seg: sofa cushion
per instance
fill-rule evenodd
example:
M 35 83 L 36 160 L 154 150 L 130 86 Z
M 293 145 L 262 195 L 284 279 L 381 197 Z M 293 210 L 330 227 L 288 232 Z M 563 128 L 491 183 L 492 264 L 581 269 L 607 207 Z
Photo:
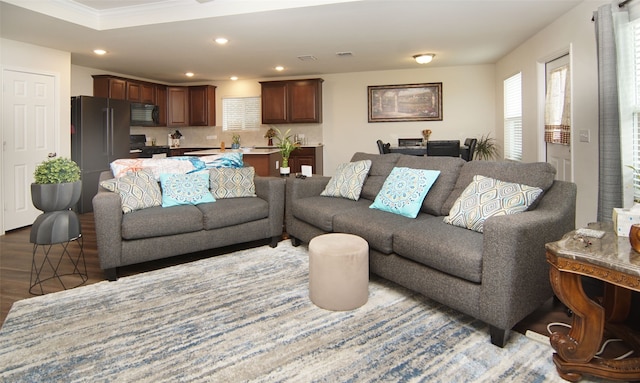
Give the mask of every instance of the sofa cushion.
M 455 202 L 465 189 L 473 180 L 473 176 L 477 175 L 481 175 L 503 181 L 527 185 L 540 188 L 543 192 L 549 189 L 553 183 L 556 172 L 555 168 L 551 164 L 543 162 L 529 163 L 481 161 L 471 161 L 465 163 L 462 167 L 459 177 L 453 190 L 443 206 L 441 215 L 448 215 Z M 537 201 L 532 204 L 530 209 L 535 207 Z
M 385 180 L 398 161 L 402 156 L 401 154 L 395 153 L 381 155 L 379 154 L 371 154 L 358 152 L 353 155 L 351 161 L 371 160 L 371 167 L 362 189 L 361 197 L 373 201 L 379 192 Z
M 319 228 L 327 232 L 333 232 L 333 222 L 335 215 L 359 207 L 367 210 L 372 201 L 364 199 L 357 201 L 341 198 L 337 198 L 318 196 L 294 200 L 291 204 L 291 208 L 293 216 L 301 220 Z
M 116 192 L 120 195 L 122 211 L 126 214 L 138 210 L 161 205 L 162 201 L 162 195 L 158 184 L 151 172 L 143 169 L 135 172 L 129 172 L 121 177 L 108 180 L 101 182 L 100 185 L 109 191 Z
M 203 229 L 208 230 L 231 226 L 262 219 L 268 217 L 269 211 L 269 206 L 267 202 L 260 198 L 243 197 L 239 198 L 233 198 L 219 199 L 214 203 L 200 204 L 195 206 L 203 213 Z M 242 236 L 242 233 L 237 234 Z
M 480 175 L 476 175 L 454 204 L 449 215 L 444 218 L 444 222 L 456 226 L 462 227 L 483 233 L 483 226 L 486 219 L 493 217 L 520 213 L 528 209 L 533 202 L 542 193 L 542 189 L 525 185 L 502 181 Z
M 440 174 L 441 171 L 421 169 L 415 169 L 403 167 L 396 167 L 391 172 L 370 208 L 376 209 L 396 214 L 399 214 L 409 218 L 416 218 L 424 201 L 425 197 Z
M 209 171 L 210 190 L 216 199 L 244 197 L 256 197 L 254 180 L 255 170 L 253 167 L 243 167 L 241 168 L 214 168 Z
M 329 181 L 325 188 L 321 193 L 321 196 L 338 197 L 346 198 L 357 201 L 360 197 L 364 181 L 368 175 L 371 164 L 371 160 L 362 160 L 353 162 L 343 163 L 338 166 L 335 174 Z
M 198 231 L 203 229 L 203 216 L 200 210 L 194 206 L 186 205 L 164 208 L 159 206 L 136 211 L 122 216 L 122 239 L 129 240 L 164 236 Z
M 333 231 L 358 235 L 366 240 L 369 244 L 370 248 L 385 254 L 390 254 L 393 250 L 393 235 L 395 231 L 401 230 L 412 223 L 414 219 L 399 215 L 375 209 L 364 208 L 358 208 L 336 213 L 333 220 Z
M 459 158 L 430 156 L 409 156 L 405 155 L 398 160 L 397 165 L 417 169 L 439 170 L 441 173 L 424 200 L 421 210 L 426 213 L 437 216 L 443 215 L 442 208 L 445 202 L 451 193 L 459 176 L 462 167 L 466 162 Z
M 162 190 L 162 207 L 168 207 L 182 205 L 194 205 L 202 203 L 216 202 L 209 189 L 209 173 L 195 173 L 193 174 L 161 174 L 160 179 Z
M 482 277 L 483 234 L 473 231 L 445 224 L 441 218 L 422 214 L 409 225 L 402 226 L 402 230 L 396 230 L 393 237 L 393 251 L 399 255 L 429 267 L 474 283 L 481 283 Z

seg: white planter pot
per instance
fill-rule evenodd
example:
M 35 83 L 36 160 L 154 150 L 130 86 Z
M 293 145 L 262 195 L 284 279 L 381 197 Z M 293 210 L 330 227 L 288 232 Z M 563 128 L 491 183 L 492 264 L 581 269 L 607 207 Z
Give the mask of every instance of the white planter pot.
M 280 174 L 284 176 L 289 176 L 290 172 L 290 167 L 280 167 Z

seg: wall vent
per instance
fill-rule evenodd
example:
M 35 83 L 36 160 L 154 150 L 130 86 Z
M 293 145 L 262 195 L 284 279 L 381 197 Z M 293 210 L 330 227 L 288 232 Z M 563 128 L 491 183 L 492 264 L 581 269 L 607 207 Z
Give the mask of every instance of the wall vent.
M 338 52 L 335 54 L 339 57 L 352 57 L 354 53 L 346 51 L 344 52 Z
M 297 58 L 302 61 L 315 61 L 318 59 L 315 56 L 311 55 L 300 55 L 302 56 L 298 56 Z

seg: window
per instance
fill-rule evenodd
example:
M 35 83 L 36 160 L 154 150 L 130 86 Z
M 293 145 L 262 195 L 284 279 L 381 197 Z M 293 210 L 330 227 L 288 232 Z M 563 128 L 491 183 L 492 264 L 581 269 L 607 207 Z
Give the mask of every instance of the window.
M 223 107 L 223 131 L 235 131 L 257 129 L 259 128 L 261 123 L 260 108 L 260 97 L 238 97 L 234 98 L 230 97 L 222 99 Z
M 521 73 L 517 73 L 504 81 L 504 155 L 506 159 L 522 161 L 522 92 Z

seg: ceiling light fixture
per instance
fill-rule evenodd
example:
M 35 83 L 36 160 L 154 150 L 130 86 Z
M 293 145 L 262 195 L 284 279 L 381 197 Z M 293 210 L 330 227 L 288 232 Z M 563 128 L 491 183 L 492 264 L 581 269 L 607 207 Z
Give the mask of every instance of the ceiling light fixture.
M 239 80 L 238 79 L 238 77 L 236 76 L 232 76 L 231 75 L 230 80 L 235 81 Z
M 107 51 L 102 49 L 95 49 L 93 52 L 98 55 L 103 55 L 107 53 Z
M 276 66 L 274 69 L 277 71 L 283 71 L 284 69 L 284 67 L 282 66 Z
M 422 64 L 430 63 L 433 59 L 435 56 L 435 54 L 429 53 L 427 54 L 422 54 L 414 55 L 413 57 L 417 63 Z
M 186 71 L 185 76 L 189 77 L 193 77 L 194 75 L 194 73 L 192 72 L 187 72 Z
M 220 37 L 215 39 L 215 42 L 221 45 L 223 45 L 227 43 L 228 43 L 228 39 L 224 38 L 225 37 Z

